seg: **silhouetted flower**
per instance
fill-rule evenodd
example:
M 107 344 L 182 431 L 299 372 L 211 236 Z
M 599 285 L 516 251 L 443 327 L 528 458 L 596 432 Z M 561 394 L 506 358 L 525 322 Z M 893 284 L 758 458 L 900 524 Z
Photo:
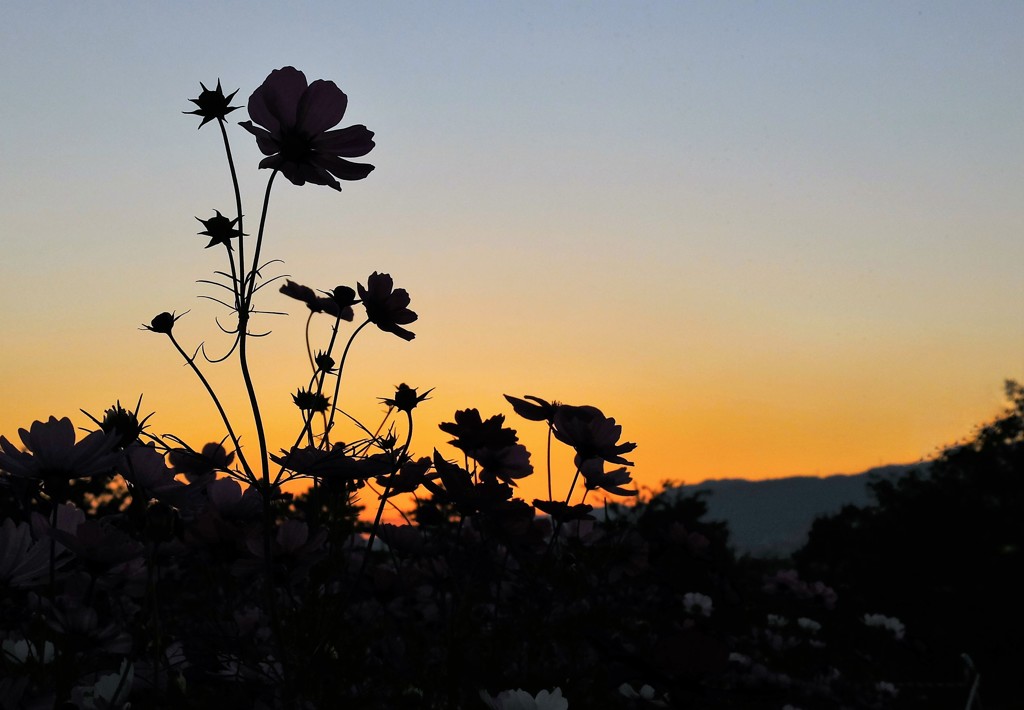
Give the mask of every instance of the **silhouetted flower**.
M 314 313 L 326 313 L 342 320 L 351 321 L 354 316 L 352 305 L 356 302 L 354 298 L 355 293 L 350 287 L 338 286 L 331 292 L 321 292 L 327 295 L 319 296 L 310 288 L 287 279 L 285 284 L 279 289 L 281 293 L 304 303 Z
M 504 426 L 504 416 L 499 414 L 483 420 L 478 410 L 474 408 L 456 411 L 454 417 L 455 421 L 440 424 L 439 429 L 456 437 L 448 443 L 458 448 L 472 456 L 475 450 L 487 448 L 494 449 L 500 449 L 518 443 L 518 437 L 515 430 Z
M 525 478 L 533 473 L 533 467 L 530 461 L 530 452 L 521 443 L 498 448 L 477 448 L 468 453 L 482 466 L 479 473 L 481 480 L 495 478 L 511 485 L 515 485 L 513 479 Z
M 217 471 L 226 471 L 234 459 L 235 453 L 227 451 L 221 442 L 210 442 L 203 446 L 202 450 L 198 452 L 185 449 L 176 449 L 169 452 L 169 462 L 175 474 L 184 474 L 188 482 L 195 482 L 214 477 Z
M 316 80 L 307 85 L 305 74 L 289 66 L 272 72 L 250 97 L 247 109 L 252 120 L 239 124 L 256 137 L 259 149 L 266 156 L 258 167 L 278 170 L 295 185 L 302 185 L 309 182 L 341 189 L 337 180 L 363 180 L 375 167 L 371 165 L 350 162 L 344 158 L 365 156 L 374 146 L 373 133 L 361 124 L 337 130 L 328 130 L 341 121 L 347 107 L 347 97 L 332 81 Z
M 300 388 L 293 396 L 293 400 L 296 406 L 302 411 L 317 412 L 325 412 L 329 406 L 329 399 L 323 394 L 309 390 Z
M 0 583 L 13 588 L 24 588 L 44 584 L 48 577 L 50 565 L 50 545 L 48 541 L 34 539 L 28 523 L 16 523 L 8 518 L 0 526 Z M 59 553 L 63 550 L 58 550 L 58 556 L 54 558 L 54 569 L 60 569 L 70 561 L 70 557 Z
M 143 324 L 142 329 L 148 330 L 153 332 L 165 334 L 170 334 L 177 320 L 181 318 L 185 313 L 178 315 L 167 312 L 163 312 L 154 317 L 148 325 Z
M 583 461 L 592 458 L 600 458 L 611 463 L 633 465 L 621 456 L 635 449 L 636 443 L 617 443 L 621 433 L 621 426 L 616 424 L 614 419 L 606 417 L 599 409 L 591 406 L 578 406 L 560 405 L 553 418 L 554 432 L 556 438 L 574 448 L 577 452 L 576 465 L 580 466 Z
M 113 451 L 114 441 L 112 437 L 101 431 L 92 432 L 76 444 L 74 426 L 69 418 L 57 419 L 51 416 L 47 422 L 34 421 L 29 430 L 19 429 L 20 438 L 28 451 L 19 451 L 6 437 L 0 436 L 0 468 L 15 476 L 43 480 L 83 478 L 110 473 L 121 457 L 120 452 Z
M 609 492 L 624 496 L 638 496 L 638 491 L 634 489 L 628 489 L 621 487 L 632 482 L 631 474 L 623 467 L 604 473 L 604 460 L 599 458 L 592 458 L 582 462 L 580 468 L 587 490 L 603 489 Z
M 392 333 L 408 341 L 415 339 L 415 334 L 401 326 L 417 321 L 418 315 L 409 309 L 410 297 L 405 289 L 393 289 L 393 280 L 389 274 L 374 272 L 367 280 L 366 288 L 357 283 L 358 292 L 366 311 L 367 318 L 383 331 Z
M 417 389 L 409 387 L 407 384 L 403 383 L 396 388 L 396 392 L 393 398 L 379 398 L 384 404 L 402 411 L 410 412 L 421 402 L 426 400 L 433 388 L 429 389 L 422 395 L 417 395 Z
M 222 215 L 219 210 L 215 210 L 215 216 L 205 220 L 195 217 L 204 226 L 205 230 L 197 234 L 210 236 L 210 241 L 205 248 L 209 248 L 221 243 L 231 251 L 232 247 L 230 240 L 236 238 L 241 235 L 240 230 L 235 226 L 238 222 L 238 218 L 232 219 Z
M 363 480 L 387 474 L 393 471 L 392 463 L 386 455 L 378 454 L 362 458 L 355 458 L 345 453 L 343 444 L 336 444 L 331 450 L 325 450 L 310 446 L 302 448 L 294 447 L 290 452 L 282 451 L 280 455 L 271 455 L 272 461 L 301 476 L 313 477 L 333 481 L 344 481 Z
M 135 411 L 127 410 L 117 401 L 115 405 L 104 412 L 104 417 L 99 423 L 101 430 L 114 438 L 115 448 L 124 449 L 136 442 L 146 426 L 146 422 L 153 414 L 148 415 L 140 421 L 138 416 L 142 398 L 140 397 Z
M 550 403 L 535 396 L 525 395 L 525 399 L 518 398 L 508 395 L 504 395 L 505 399 L 512 405 L 514 410 L 519 416 L 532 421 L 545 421 L 552 422 L 556 412 L 561 405 L 556 402 Z
M 225 96 L 222 89 L 220 79 L 215 90 L 208 89 L 201 82 L 202 92 L 198 98 L 188 100 L 197 105 L 198 109 L 182 113 L 198 115 L 203 119 L 199 125 L 199 129 L 208 122 L 216 119 L 221 120 L 225 118 L 227 114 L 239 108 L 229 106 L 231 100 L 236 94 L 237 90 L 229 95 Z

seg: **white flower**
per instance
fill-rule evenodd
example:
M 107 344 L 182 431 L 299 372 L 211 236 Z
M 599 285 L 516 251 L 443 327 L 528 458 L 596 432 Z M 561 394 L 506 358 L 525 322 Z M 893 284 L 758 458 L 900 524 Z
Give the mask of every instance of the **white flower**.
M 903 624 L 899 619 L 879 614 L 865 614 L 863 617 L 863 623 L 870 627 L 886 628 L 897 639 L 903 639 L 905 632 L 905 628 Z
M 562 697 L 560 688 L 555 688 L 552 693 L 542 689 L 535 697 L 521 689 L 501 691 L 496 697 L 492 697 L 486 691 L 480 690 L 480 696 L 491 710 L 568 710 L 568 700 Z
M 767 614 L 767 624 L 772 627 L 779 628 L 786 626 L 788 623 L 788 619 L 784 616 L 772 614 Z
M 875 688 L 878 693 L 889 697 L 897 697 L 899 693 L 898 689 L 893 683 L 885 681 L 880 681 L 876 683 Z
M 667 707 L 666 703 L 656 698 L 656 691 L 652 686 L 645 684 L 637 691 L 629 683 L 624 683 L 618 687 L 619 693 L 626 698 L 644 701 L 654 707 Z
M 52 642 L 46 641 L 41 650 L 38 645 L 33 644 L 27 640 L 23 639 L 17 641 L 9 639 L 3 641 L 0 647 L 3 657 L 10 662 L 19 665 L 24 665 L 29 662 L 44 664 L 52 662 L 55 650 Z
M 683 606 L 687 611 L 705 616 L 710 616 L 713 608 L 713 603 L 711 598 L 704 594 L 693 592 L 689 592 L 683 595 Z
M 134 667 L 124 658 L 118 673 L 101 676 L 92 687 L 78 687 L 73 690 L 72 695 L 74 702 L 81 708 L 85 710 L 111 710 L 130 707 L 128 699 L 132 689 L 134 673 Z
M 797 625 L 801 628 L 813 634 L 818 632 L 822 628 L 821 624 L 811 619 L 805 617 L 797 618 Z

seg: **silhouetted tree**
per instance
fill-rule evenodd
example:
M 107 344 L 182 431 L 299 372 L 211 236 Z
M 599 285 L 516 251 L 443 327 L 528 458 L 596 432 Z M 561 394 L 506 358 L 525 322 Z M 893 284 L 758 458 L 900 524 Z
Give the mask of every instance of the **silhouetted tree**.
M 870 486 L 876 503 L 865 507 L 846 506 L 838 514 L 816 520 L 805 547 L 794 555 L 802 569 L 834 585 L 843 599 L 859 608 L 897 616 L 905 622 L 908 632 L 926 641 L 930 650 L 921 661 L 937 677 L 955 681 L 962 652 L 970 655 L 981 674 L 985 708 L 1020 702 L 1020 669 L 1024 663 L 1024 594 L 1022 545 L 1024 541 L 1024 386 L 1009 380 L 1005 387 L 1010 406 L 999 418 L 979 428 L 971 440 L 948 448 L 934 461 L 897 480 L 877 480 Z

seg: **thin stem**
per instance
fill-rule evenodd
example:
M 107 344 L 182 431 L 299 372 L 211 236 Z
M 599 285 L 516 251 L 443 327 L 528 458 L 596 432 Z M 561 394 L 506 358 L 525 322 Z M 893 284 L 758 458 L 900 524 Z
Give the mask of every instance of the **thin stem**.
M 215 405 L 220 415 L 244 470 L 251 485 L 255 485 L 257 481 L 249 464 L 242 450 L 239 440 L 234 431 L 227 414 L 214 390 L 194 361 L 182 348 L 175 338 L 172 333 L 168 333 L 168 337 L 176 349 L 182 356 L 201 382 Z
M 242 287 L 237 275 L 240 271 L 244 276 L 244 237 L 242 203 L 239 184 L 228 137 L 224 118 L 219 116 L 218 121 L 223 139 L 235 198 L 239 247 L 238 272 L 232 257 L 231 261 L 232 283 L 235 297 L 236 307 L 241 313 L 242 299 Z
M 350 348 L 355 338 L 363 328 L 367 326 L 371 321 L 367 319 L 353 332 L 346 344 L 338 367 L 338 371 L 333 398 L 331 406 L 331 415 L 324 433 L 324 440 L 329 442 L 329 434 L 333 424 L 340 391 L 340 386 L 344 368 Z

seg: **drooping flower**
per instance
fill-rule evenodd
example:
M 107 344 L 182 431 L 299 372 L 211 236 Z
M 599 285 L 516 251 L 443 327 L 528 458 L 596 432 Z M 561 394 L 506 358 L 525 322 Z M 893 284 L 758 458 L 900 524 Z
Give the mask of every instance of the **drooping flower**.
M 407 291 L 401 288 L 394 289 L 392 276 L 375 272 L 368 277 L 366 288 L 357 283 L 358 292 L 366 311 L 367 318 L 383 331 L 392 333 L 410 342 L 416 335 L 402 326 L 417 321 L 418 315 L 408 308 L 411 299 Z
M 550 402 L 534 396 L 529 395 L 525 395 L 524 398 L 519 398 L 508 395 L 504 395 L 505 399 L 512 405 L 514 410 L 519 416 L 532 421 L 545 421 L 552 422 L 555 414 L 561 405 L 557 402 Z
M 374 147 L 373 134 L 363 124 L 328 131 L 341 121 L 347 108 L 347 97 L 332 81 L 316 80 L 308 84 L 305 74 L 289 66 L 272 72 L 250 97 L 247 109 L 252 120 L 239 124 L 256 137 L 258 146 L 265 157 L 258 167 L 278 170 L 296 186 L 308 182 L 341 189 L 338 180 L 362 180 L 374 169 L 373 165 L 352 162 L 346 159 L 365 155 Z
M 229 105 L 237 90 L 229 95 L 225 96 L 219 78 L 215 90 L 210 90 L 201 82 L 202 91 L 198 98 L 188 100 L 197 105 L 197 110 L 182 113 L 198 115 L 203 119 L 199 125 L 199 129 L 208 122 L 214 120 L 222 120 L 229 113 L 241 107 L 233 107 Z
M 143 324 L 142 329 L 163 334 L 171 334 L 174 325 L 178 319 L 185 315 L 186 312 L 176 316 L 173 312 L 163 312 L 154 317 L 151 321 L 149 325 Z
M 634 489 L 629 489 L 622 487 L 632 482 L 631 474 L 623 467 L 608 472 L 604 471 L 604 460 L 599 458 L 592 458 L 581 462 L 580 469 L 584 479 L 587 490 L 603 489 L 614 494 L 625 496 L 638 496 L 638 491 Z
M 0 436 L 0 468 L 15 476 L 43 480 L 71 479 L 89 477 L 110 473 L 121 458 L 121 453 L 114 450 L 115 439 L 103 431 L 92 432 L 76 444 L 74 427 L 70 419 L 65 417 L 59 420 L 51 416 L 47 422 L 34 421 L 29 430 L 19 429 L 19 435 L 27 451 L 19 451 L 6 437 Z

